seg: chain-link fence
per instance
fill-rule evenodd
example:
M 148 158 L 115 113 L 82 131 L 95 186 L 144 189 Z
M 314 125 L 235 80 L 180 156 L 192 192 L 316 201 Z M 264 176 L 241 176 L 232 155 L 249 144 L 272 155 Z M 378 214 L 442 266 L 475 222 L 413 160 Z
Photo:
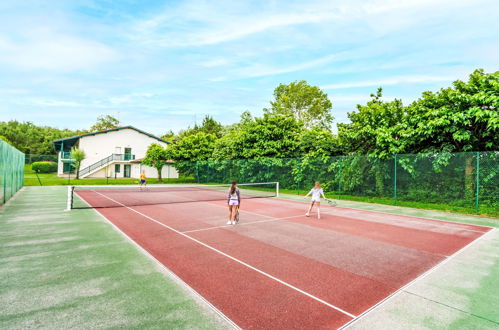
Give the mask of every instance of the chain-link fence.
M 26 154 L 25 157 L 25 164 L 31 164 L 35 162 L 40 162 L 45 161 L 56 162 L 56 164 L 58 160 L 58 156 L 56 155 L 46 155 L 30 154 Z
M 181 175 L 194 176 L 199 183 L 225 183 L 235 180 L 239 182 L 259 182 L 278 181 L 283 192 L 303 193 L 309 190 L 316 181 L 321 181 L 331 197 L 342 199 L 354 199 L 369 200 L 388 203 L 418 206 L 432 204 L 435 208 L 446 209 L 446 205 L 453 210 L 499 216 L 499 202 L 498 196 L 499 180 L 499 152 L 470 152 L 464 153 L 415 154 L 396 155 L 389 159 L 382 160 L 368 156 L 347 156 L 312 158 L 272 159 L 186 162 L 177 162 L 176 166 Z
M 2 205 L 18 191 L 23 186 L 24 176 L 24 166 L 25 158 L 24 154 L 13 147 L 4 141 L 0 139 L 0 205 Z

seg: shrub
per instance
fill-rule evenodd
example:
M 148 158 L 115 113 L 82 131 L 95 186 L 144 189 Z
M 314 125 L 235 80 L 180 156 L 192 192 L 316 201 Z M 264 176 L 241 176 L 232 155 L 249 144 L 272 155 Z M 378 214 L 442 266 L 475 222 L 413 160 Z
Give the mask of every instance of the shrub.
M 32 163 L 31 168 L 32 166 L 32 170 L 38 173 L 47 173 L 56 172 L 57 170 L 57 163 L 48 161 L 44 161 L 40 162 L 36 162 Z

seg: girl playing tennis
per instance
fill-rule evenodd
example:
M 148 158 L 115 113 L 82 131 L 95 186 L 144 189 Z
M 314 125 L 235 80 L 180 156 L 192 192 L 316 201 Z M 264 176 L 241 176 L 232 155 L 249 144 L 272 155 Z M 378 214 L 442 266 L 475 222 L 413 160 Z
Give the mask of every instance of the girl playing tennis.
M 307 217 L 310 216 L 310 213 L 314 204 L 317 203 L 317 209 L 318 219 L 320 219 L 320 208 L 321 194 L 324 199 L 325 199 L 324 193 L 320 183 L 318 180 L 316 183 L 315 181 L 315 185 L 305 197 L 305 198 L 309 196 L 310 194 L 312 195 L 311 202 L 311 203 L 308 210 L 306 214 L 305 214 Z
M 227 223 L 228 225 L 230 224 L 235 225 L 236 223 L 236 216 L 238 209 L 240 205 L 240 192 L 238 188 L 237 187 L 237 182 L 233 181 L 229 190 L 228 199 L 229 215 L 229 219 Z
M 140 175 L 140 189 L 141 191 L 143 187 L 146 188 L 147 188 L 147 179 L 144 171 L 142 171 Z

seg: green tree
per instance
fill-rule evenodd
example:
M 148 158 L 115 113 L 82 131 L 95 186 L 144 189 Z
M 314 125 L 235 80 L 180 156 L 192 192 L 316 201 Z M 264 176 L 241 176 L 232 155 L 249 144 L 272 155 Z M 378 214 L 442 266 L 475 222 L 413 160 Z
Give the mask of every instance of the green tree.
M 10 145 L 12 145 L 12 142 L 9 140 L 4 136 L 0 135 L 0 139 L 4 141 Z
M 304 130 L 301 134 L 299 138 L 300 149 L 303 156 L 310 157 L 325 157 L 337 155 L 341 155 L 341 150 L 339 145 L 339 141 L 337 136 L 333 134 L 328 130 L 320 129 L 318 126 L 310 130 Z
M 74 161 L 72 165 L 75 167 L 76 175 L 76 179 L 79 179 L 79 172 L 81 164 L 81 163 L 85 158 L 86 157 L 84 151 L 75 147 L 74 146 L 71 150 L 71 157 Z
M 104 116 L 100 116 L 98 117 L 96 122 L 90 129 L 91 132 L 94 132 L 107 130 L 116 128 L 120 126 L 120 124 L 119 120 L 114 117 L 110 115 L 106 115 Z
M 223 135 L 222 134 L 223 127 L 220 123 L 213 119 L 213 117 L 212 117 L 207 114 L 203 120 L 202 124 L 199 128 L 199 130 L 207 134 L 212 134 L 219 138 Z
M 162 139 L 169 142 L 174 143 L 176 142 L 178 138 L 176 134 L 171 129 L 165 133 L 161 138 Z
M 165 148 L 158 144 L 154 143 L 148 146 L 148 148 L 146 152 L 146 156 L 144 158 L 141 162 L 144 165 L 152 167 L 156 169 L 158 174 L 158 182 L 162 182 L 162 174 L 161 176 L 162 169 L 168 159 L 168 156 Z
M 311 86 L 304 80 L 297 82 L 293 82 L 289 84 L 280 84 L 274 91 L 274 99 L 271 103 L 271 109 L 264 109 L 270 113 L 288 116 L 293 116 L 297 121 L 301 121 L 307 128 L 311 128 L 317 126 L 322 128 L 329 129 L 334 118 L 331 113 L 332 105 L 326 93 L 316 86 Z
M 491 151 L 496 150 L 499 143 L 499 71 L 492 73 L 484 73 L 482 69 L 473 71 L 468 82 L 455 81 L 452 87 L 444 88 L 437 92 L 424 92 L 422 97 L 407 108 L 407 114 L 404 121 L 399 125 L 401 136 L 406 142 L 402 152 L 436 152 Z
M 37 126 L 30 122 L 19 122 L 15 120 L 12 120 L 7 122 L 0 122 L 0 135 L 5 136 L 12 144 L 16 148 L 26 154 L 48 155 L 56 153 L 55 152 L 53 145 L 54 140 L 82 134 L 86 133 L 86 131 L 77 131 L 66 129 L 61 129 L 45 126 Z
M 380 87 L 376 94 L 371 94 L 372 99 L 365 105 L 357 105 L 357 111 L 349 112 L 348 115 L 351 123 L 338 123 L 338 134 L 342 149 L 346 153 L 355 153 L 373 155 L 381 158 L 385 158 L 400 151 L 403 147 L 401 143 L 406 142 L 400 139 L 400 123 L 405 120 L 405 109 L 401 100 L 396 99 L 392 101 L 386 102 L 382 100 L 382 90 Z
M 172 145 L 167 149 L 167 153 L 169 157 L 173 160 L 178 161 L 192 161 L 205 160 L 211 158 L 214 149 L 214 145 L 216 140 L 217 139 L 215 135 L 202 132 L 198 132 L 191 135 L 186 136 L 179 140 L 176 144 Z
M 223 127 L 220 123 L 213 119 L 213 117 L 206 115 L 203 120 L 202 124 L 200 126 L 196 124 L 192 128 L 190 127 L 184 130 L 181 130 L 178 135 L 178 140 L 180 140 L 187 136 L 195 134 L 199 132 L 203 132 L 207 134 L 212 134 L 219 138 L 223 135 Z
M 297 121 L 294 117 L 265 113 L 262 118 L 257 118 L 249 122 L 238 130 L 234 130 L 222 138 L 217 144 L 217 149 L 214 153 L 217 159 L 247 159 L 252 158 L 257 159 L 267 157 L 281 158 L 288 157 L 295 157 L 299 155 L 299 137 L 303 128 L 301 121 Z

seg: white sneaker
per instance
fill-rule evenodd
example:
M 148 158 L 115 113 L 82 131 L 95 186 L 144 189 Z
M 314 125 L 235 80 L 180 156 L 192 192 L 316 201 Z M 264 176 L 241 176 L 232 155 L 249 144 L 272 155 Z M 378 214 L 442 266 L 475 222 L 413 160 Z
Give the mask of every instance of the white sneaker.
M 229 225 L 233 224 L 232 223 L 230 220 L 225 224 Z
M 308 217 L 310 216 L 309 213 L 306 213 L 305 216 Z

